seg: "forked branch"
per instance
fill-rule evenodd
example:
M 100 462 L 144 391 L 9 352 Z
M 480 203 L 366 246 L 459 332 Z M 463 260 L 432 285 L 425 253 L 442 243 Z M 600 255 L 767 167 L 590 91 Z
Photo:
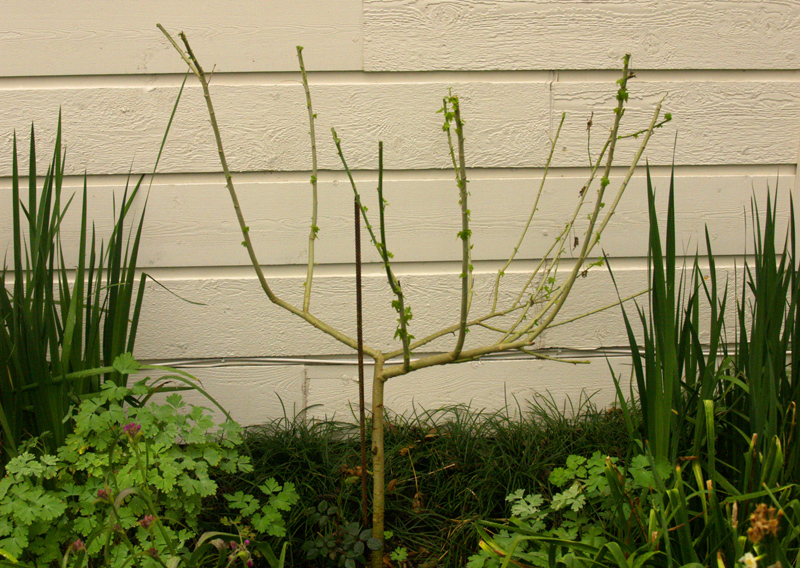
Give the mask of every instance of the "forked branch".
M 226 184 L 243 238 L 242 244 L 246 249 L 260 285 L 270 301 L 293 314 L 303 319 L 316 328 L 355 350 L 358 346 L 357 341 L 308 312 L 293 305 L 277 296 L 270 287 L 254 249 L 249 233 L 249 228 L 246 223 L 238 198 L 225 154 L 220 131 L 210 94 L 208 79 L 203 69 L 193 52 L 186 36 L 182 31 L 179 35 L 186 48 L 185 52 L 161 25 L 157 23 L 158 27 L 164 34 L 201 83 L 222 169 L 226 180 Z M 378 351 L 371 347 L 364 345 L 364 352 L 373 358 L 378 355 Z
M 372 444 L 373 458 L 373 536 L 382 541 L 384 501 L 383 392 L 386 380 L 427 367 L 469 361 L 492 354 L 513 350 L 529 353 L 536 338 L 553 323 L 578 277 L 588 269 L 585 265 L 615 211 L 654 130 L 670 120 L 669 113 L 659 122 L 661 104 L 657 105 L 648 128 L 626 135 L 619 135 L 619 128 L 628 96 L 627 81 L 634 76 L 629 72 L 629 56 L 626 56 L 616 98 L 615 118 L 607 140 L 593 164 L 586 183 L 580 190 L 576 206 L 566 224 L 509 305 L 498 309 L 499 289 L 504 272 L 516 258 L 536 212 L 564 119 L 563 114 L 551 146 L 543 177 L 526 224 L 506 263 L 497 274 L 491 296 L 491 309 L 484 315 L 469 319 L 474 288 L 471 258 L 471 236 L 464 134 L 458 98 L 450 94 L 443 103 L 444 125 L 458 189 L 461 214 L 461 289 L 459 318 L 457 322 L 414 342 L 408 330 L 411 312 L 398 279 L 393 271 L 387 246 L 383 184 L 383 144 L 379 143 L 378 193 L 380 224 L 380 239 L 373 229 L 342 150 L 341 141 L 332 128 L 333 139 L 371 239 L 382 260 L 389 285 L 394 295 L 392 306 L 398 314 L 398 325 L 395 337 L 401 339 L 402 347 L 389 353 L 364 345 L 364 352 L 374 360 Z M 260 284 L 270 301 L 302 319 L 354 350 L 358 348 L 357 341 L 310 314 L 310 304 L 314 265 L 314 244 L 317 237 L 317 162 L 314 124 L 315 120 L 301 48 L 297 49 L 308 110 L 312 152 L 312 215 L 303 305 L 299 308 L 278 297 L 270 287 L 255 253 L 229 170 L 209 90 L 208 80 L 184 33 L 180 34 L 185 52 L 159 24 L 161 30 L 201 83 L 221 164 L 247 252 Z M 642 135 L 642 140 L 625 177 L 607 208 L 605 201 L 617 140 Z M 605 158 L 605 165 L 582 238 L 570 247 L 568 242 Z M 453 350 L 412 359 L 410 353 L 454 332 L 457 338 Z M 466 336 L 472 325 L 498 333 L 499 338 L 489 343 L 472 347 L 466 346 Z M 557 281 L 559 267 L 564 255 L 579 245 L 580 249 L 562 282 Z M 382 551 L 376 551 L 372 558 L 373 568 L 382 567 Z M 402 364 L 384 365 L 387 360 L 402 355 Z M 495 324 L 494 319 L 507 317 L 513 319 L 512 323 Z M 451 132 L 455 131 L 455 144 Z
M 449 149 L 459 192 L 459 203 L 461 210 L 461 230 L 458 234 L 458 238 L 462 241 L 461 286 L 460 318 L 456 346 L 448 356 L 454 361 L 458 359 L 463 348 L 468 329 L 467 321 L 473 286 L 473 267 L 471 263 L 471 231 L 469 227 L 470 213 L 468 206 L 468 196 L 465 154 L 465 141 L 458 97 L 450 95 L 444 99 L 442 111 L 445 119 L 443 129 L 447 135 Z M 458 152 L 457 160 L 451 134 L 451 123 L 456 133 Z

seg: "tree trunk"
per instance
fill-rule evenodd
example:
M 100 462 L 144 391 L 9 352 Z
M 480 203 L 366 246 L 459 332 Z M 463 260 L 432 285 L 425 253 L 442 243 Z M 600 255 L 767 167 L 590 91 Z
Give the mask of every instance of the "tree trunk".
M 384 545 L 384 510 L 385 506 L 384 495 L 384 380 L 381 376 L 383 365 L 383 359 L 376 359 L 374 369 L 372 403 L 372 443 L 373 465 L 373 526 L 372 531 L 373 537 L 379 539 Z M 381 568 L 383 564 L 384 547 L 371 553 L 372 568 Z

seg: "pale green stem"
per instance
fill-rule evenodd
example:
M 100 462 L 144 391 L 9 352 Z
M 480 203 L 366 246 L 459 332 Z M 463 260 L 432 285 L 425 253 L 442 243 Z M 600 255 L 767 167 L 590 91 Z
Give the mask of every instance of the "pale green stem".
M 607 183 L 598 190 L 597 201 L 585 234 L 581 252 L 570 274 L 558 292 L 540 312 L 541 317 L 547 316 L 538 325 L 538 331 L 531 331 L 539 318 L 530 323 L 511 337 L 518 338 L 525 334 L 532 334 L 539 335 L 544 329 L 548 327 L 560 310 L 576 279 L 588 254 L 597 243 L 602 232 L 613 214 L 646 146 L 653 131 L 656 127 L 661 107 L 661 103 L 658 103 L 646 135 L 639 148 L 626 176 L 596 234 L 594 229 L 602 204 L 603 193 Z M 609 147 L 607 163 L 603 178 L 608 181 L 620 121 L 623 114 L 623 102 L 620 102 L 612 131 L 613 138 Z M 623 74 L 622 89 L 625 89 L 627 80 L 628 60 L 626 56 Z
M 373 520 L 372 535 L 382 543 L 381 548 L 372 552 L 371 559 L 373 568 L 383 568 L 384 540 L 385 484 L 384 426 L 384 386 L 385 380 L 382 376 L 384 361 L 382 357 L 376 357 L 374 364 L 372 403 L 372 442 L 373 464 Z M 405 369 L 405 365 L 401 365 L 401 369 Z
M 648 292 L 650 288 L 646 289 L 606 305 L 562 321 L 555 323 L 551 323 L 548 327 L 552 328 L 572 323 L 581 319 L 604 311 L 623 304 L 624 303 L 642 295 Z
M 443 110 L 445 115 L 447 138 L 451 157 L 455 171 L 459 191 L 462 222 L 462 227 L 458 237 L 462 240 L 462 270 L 460 276 L 462 283 L 462 290 L 460 306 L 460 320 L 456 345 L 454 349 L 450 354 L 453 360 L 457 360 L 464 345 L 467 328 L 467 320 L 471 299 L 471 290 L 472 268 L 470 262 L 471 251 L 470 238 L 467 180 L 466 175 L 463 123 L 461 119 L 458 98 L 452 96 L 444 100 Z M 450 120 L 448 113 L 448 101 L 452 104 L 453 116 L 458 144 L 458 163 L 456 159 L 449 124 Z
M 408 369 L 410 362 L 409 334 L 407 329 L 408 319 L 405 309 L 405 303 L 404 296 L 399 281 L 395 278 L 393 273 L 390 268 L 389 256 L 385 228 L 385 212 L 386 202 L 383 197 L 383 143 L 381 140 L 379 143 L 378 193 L 380 230 L 381 242 L 380 252 L 386 269 L 387 278 L 391 288 L 397 299 L 397 306 L 398 320 L 400 328 L 400 335 L 402 346 L 404 364 Z
M 526 223 L 516 245 L 515 246 L 511 255 L 502 268 L 498 271 L 495 282 L 492 306 L 492 312 L 496 309 L 498 299 L 500 280 L 504 275 L 505 271 L 515 258 L 523 242 L 535 214 L 538 209 L 538 204 L 543 191 L 554 153 L 555 148 L 565 119 L 566 113 L 562 113 L 561 119 L 556 133 L 551 143 L 551 149 L 545 167 L 540 185 L 538 190 L 530 213 Z
M 460 326 L 460 322 L 439 330 L 411 344 L 409 349 L 415 350 L 441 337 L 457 332 Z M 514 306 L 497 312 L 489 313 L 485 315 L 467 322 L 468 328 L 490 319 L 503 316 L 523 308 L 523 306 Z M 398 356 L 402 354 L 402 350 L 396 350 L 383 355 L 387 360 Z
M 350 169 L 343 154 L 341 142 L 334 128 L 331 128 L 332 135 L 339 156 L 349 180 L 366 226 L 373 244 L 383 260 L 389 284 L 398 299 L 397 308 L 401 339 L 403 344 L 402 352 L 404 356 L 404 361 L 408 363 L 410 356 L 410 352 L 407 328 L 407 319 L 403 293 L 399 281 L 394 274 L 389 260 L 390 255 L 383 242 L 379 242 L 372 226 L 368 219 L 367 210 L 363 205 Z M 380 216 L 381 228 L 383 232 L 383 211 L 384 205 L 382 195 L 382 188 L 379 184 Z M 382 184 L 382 143 L 379 143 L 379 161 L 380 165 L 379 172 L 380 183 Z
M 585 185 L 582 187 L 578 201 L 568 222 L 565 229 L 559 237 L 555 239 L 548 250 L 540 261 L 538 266 L 533 272 L 518 296 L 515 303 L 519 303 L 539 271 L 542 265 L 547 261 L 550 254 L 558 245 L 563 253 L 563 244 L 562 240 L 573 226 L 582 208 L 589 190 L 595 178 L 603 157 L 611 141 L 610 135 L 602 149 Z M 553 262 L 547 270 L 548 274 L 560 255 L 560 253 L 554 257 Z M 541 291 L 542 283 L 545 279 L 543 278 L 534 296 Z
M 312 161 L 312 174 L 310 179 L 312 187 L 312 215 L 308 246 L 308 263 L 304 294 L 303 311 L 308 313 L 310 305 L 314 264 L 315 243 L 319 229 L 317 222 L 318 203 L 317 186 L 318 181 L 316 141 L 315 134 L 315 122 L 316 116 L 313 112 L 311 96 L 302 54 L 303 47 L 297 45 L 296 49 L 302 76 L 302 80 L 305 93 L 309 120 Z
M 513 305 L 519 305 L 534 279 L 539 273 L 542 267 L 545 266 L 545 272 L 541 275 L 539 283 L 524 306 L 524 310 L 500 341 L 505 341 L 527 317 L 530 310 L 537 302 L 536 300 L 542 292 L 552 271 L 556 268 L 565 249 L 564 244 L 566 237 L 574 225 L 585 201 L 585 197 L 594 180 L 602 159 L 611 141 L 610 135 L 600 153 L 587 181 L 580 191 L 578 201 L 568 222 L 563 230 L 554 240 L 537 265 L 518 295 Z M 550 255 L 556 247 L 560 248 L 550 261 Z
M 267 281 L 253 247 L 249 234 L 249 228 L 246 223 L 242 212 L 225 155 L 220 132 L 209 91 L 208 82 L 201 66 L 192 52 L 185 34 L 181 33 L 180 36 L 186 47 L 186 52 L 183 51 L 161 25 L 156 24 L 165 35 L 200 81 L 203 91 L 216 143 L 220 161 L 226 180 L 226 186 L 229 192 L 243 237 L 243 242 L 260 285 L 264 292 L 273 303 L 306 321 L 314 327 L 353 349 L 358 349 L 357 341 L 312 315 L 296 307 L 275 295 Z M 365 345 L 364 352 L 374 358 L 379 352 L 375 349 Z
M 574 365 L 581 364 L 590 364 L 590 361 L 586 360 L 577 360 L 567 359 L 545 355 L 546 354 L 539 353 L 522 348 L 521 347 L 520 351 L 537 359 L 546 360 L 556 362 L 574 364 Z
M 537 294 L 546 283 L 551 270 L 558 264 L 561 256 L 566 249 L 564 245 L 566 236 L 577 218 L 601 160 L 607 149 L 606 163 L 600 187 L 597 192 L 596 199 L 583 240 L 581 251 L 570 275 L 558 288 L 535 317 L 520 330 L 503 337 L 501 341 L 519 338 L 536 326 L 540 326 L 542 330 L 547 327 L 560 310 L 592 247 L 591 240 L 600 210 L 604 207 L 603 198 L 612 166 L 620 121 L 624 113 L 624 100 L 618 100 L 618 105 L 615 111 L 615 119 L 610 134 L 587 183 L 582 190 L 579 201 L 571 219 L 562 233 L 556 240 L 560 244 L 558 252 L 543 277 L 537 290 Z M 629 59 L 626 55 L 623 70 L 623 75 L 620 92 L 625 91 L 628 78 L 628 65 Z M 511 329 L 515 330 L 525 317 L 534 302 L 530 302 Z M 618 193 L 617 197 L 608 213 L 612 213 L 622 194 Z M 656 120 L 660 111 L 660 104 L 653 119 Z M 631 165 L 631 172 L 635 167 L 638 159 Z M 655 121 L 650 125 L 650 132 L 655 127 Z M 598 239 L 604 225 L 597 235 Z M 622 188 L 627 185 L 627 181 Z

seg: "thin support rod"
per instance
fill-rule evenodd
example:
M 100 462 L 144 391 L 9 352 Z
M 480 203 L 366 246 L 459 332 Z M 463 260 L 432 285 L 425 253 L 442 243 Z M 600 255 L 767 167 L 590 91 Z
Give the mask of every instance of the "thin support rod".
M 361 494 L 362 526 L 368 526 L 369 522 L 368 491 L 367 482 L 367 457 L 366 434 L 364 360 L 363 339 L 362 298 L 362 291 L 360 221 L 361 221 L 359 204 L 357 196 L 354 201 L 355 235 L 356 294 L 357 329 L 359 390 L 359 412 L 361 455 Z

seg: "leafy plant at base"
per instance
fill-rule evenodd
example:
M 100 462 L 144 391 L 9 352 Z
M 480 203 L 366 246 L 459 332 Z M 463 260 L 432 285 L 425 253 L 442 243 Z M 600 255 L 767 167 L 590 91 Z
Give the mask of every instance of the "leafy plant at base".
M 648 128 L 624 136 L 619 130 L 628 96 L 629 58 L 626 54 L 616 96 L 613 125 L 599 155 L 591 160 L 591 172 L 579 195 L 575 209 L 545 256 L 535 267 L 526 283 L 508 306 L 498 307 L 500 281 L 515 257 L 533 219 L 564 119 L 564 114 L 553 139 L 543 178 L 528 220 L 505 266 L 498 271 L 488 312 L 476 318 L 469 315 L 474 293 L 470 217 L 464 129 L 458 97 L 451 94 L 444 98 L 441 112 L 459 194 L 461 229 L 457 235 L 461 242 L 459 322 L 417 340 L 409 331 L 412 311 L 391 265 L 392 256 L 387 244 L 384 219 L 386 201 L 383 197 L 383 144 L 379 143 L 378 197 L 380 226 L 377 232 L 370 223 L 335 130 L 332 134 L 341 162 L 351 184 L 372 242 L 383 261 L 388 283 L 395 298 L 391 303 L 398 316 L 396 335 L 401 347 L 388 353 L 371 346 L 363 346 L 363 352 L 374 360 L 372 404 L 373 501 L 373 537 L 382 541 L 384 529 L 385 487 L 384 424 L 384 386 L 387 380 L 427 367 L 470 361 L 492 354 L 510 351 L 528 352 L 534 341 L 554 322 L 577 278 L 587 269 L 588 260 L 616 208 L 653 131 L 671 119 L 668 113 L 659 123 L 661 104 L 657 104 Z M 309 247 L 308 267 L 303 305 L 298 307 L 277 296 L 272 289 L 257 258 L 229 168 L 209 89 L 209 79 L 191 48 L 185 34 L 180 34 L 185 51 L 159 23 L 162 31 L 201 84 L 229 194 L 232 201 L 248 255 L 261 287 L 269 300 L 354 350 L 358 350 L 358 342 L 313 314 L 310 305 L 314 260 L 313 247 Z M 637 138 L 642 135 L 631 164 L 616 193 L 606 194 L 616 146 L 619 140 Z M 566 276 L 559 278 L 558 267 L 565 252 L 572 250 L 567 238 L 575 228 L 590 189 L 600 176 L 585 227 L 581 227 L 580 247 Z M 412 353 L 451 333 L 457 336 L 452 350 L 412 358 Z M 476 326 L 497 332 L 499 338 L 487 344 L 472 346 L 466 344 L 466 334 Z M 298 47 L 312 135 L 312 164 L 316 164 L 316 147 L 313 133 L 315 114 L 311 111 L 307 80 L 302 60 L 302 48 Z M 316 189 L 316 172 L 312 172 L 312 216 L 310 243 L 318 236 Z M 381 551 L 372 554 L 372 568 L 380 568 L 383 560 Z M 394 358 L 402 358 L 396 365 L 389 362 Z
M 526 494 L 522 488 L 505 497 L 511 505 L 511 524 L 483 521 L 478 522 L 478 531 L 481 537 L 480 551 L 470 559 L 469 568 L 493 568 L 501 566 L 539 566 L 545 568 L 559 562 L 568 565 L 582 565 L 583 559 L 580 553 L 565 547 L 562 543 L 577 543 L 577 548 L 601 550 L 609 542 L 608 535 L 613 533 L 614 525 L 618 515 L 629 519 L 631 515 L 631 503 L 646 501 L 648 492 L 655 484 L 655 477 L 650 464 L 644 456 L 636 456 L 627 469 L 616 465 L 619 460 L 595 452 L 588 458 L 576 455 L 569 456 L 564 467 L 554 468 L 549 477 L 550 484 L 563 490 L 551 496 L 549 505 L 545 505 L 545 497 L 540 494 Z M 629 496 L 636 495 L 635 499 L 622 500 L 612 491 L 607 473 L 610 469 L 618 479 L 623 479 Z
M 638 345 L 632 324 L 623 310 L 631 350 L 638 405 L 624 399 L 619 379 L 615 377 L 621 406 L 637 459 L 649 461 L 654 473 L 653 484 L 646 496 L 635 492 L 612 462 L 606 463 L 606 475 L 614 502 L 619 503 L 603 546 L 589 546 L 578 540 L 536 536 L 516 527 L 507 529 L 510 538 L 495 550 L 510 559 L 510 545 L 531 541 L 550 545 L 559 553 L 575 555 L 582 564 L 602 565 L 709 566 L 731 567 L 738 564 L 751 568 L 761 561 L 766 566 L 795 566 L 800 560 L 800 529 L 798 525 L 799 492 L 793 472 L 797 471 L 796 424 L 797 371 L 793 354 L 798 298 L 793 211 L 782 254 L 777 254 L 776 210 L 769 196 L 765 223 L 754 222 L 755 261 L 746 261 L 746 280 L 737 309 L 737 342 L 734 356 L 727 355 L 724 316 L 728 288 L 719 293 L 716 266 L 707 235 L 709 273 L 707 279 L 701 272 L 697 255 L 690 272 L 677 275 L 673 181 L 670 185 L 665 248 L 661 244 L 652 185 L 648 171 L 648 200 L 650 216 L 650 312 L 638 309 L 645 343 Z M 709 335 L 705 346 L 701 340 L 701 296 L 706 299 Z M 761 219 L 754 203 L 753 218 Z
M 106 243 L 99 243 L 93 226 L 90 236 L 87 217 L 87 182 L 84 174 L 80 232 L 74 276 L 69 274 L 61 239 L 61 224 L 73 197 L 64 202 L 62 195 L 65 161 L 61 140 L 61 117 L 59 113 L 53 156 L 41 187 L 37 188 L 37 168 L 34 130 L 31 126 L 27 205 L 21 200 L 16 133 L 13 138 L 12 175 L 13 249 L 11 271 L 5 264 L 0 275 L 0 406 L 0 474 L 9 459 L 18 455 L 21 443 L 37 439 L 45 451 L 52 453 L 63 444 L 72 424 L 64 419 L 79 396 L 98 391 L 103 380 L 108 378 L 124 386 L 126 379 L 112 368 L 105 377 L 94 374 L 66 381 L 65 375 L 104 366 L 109 368 L 119 354 L 133 352 L 147 275 L 142 274 L 137 288 L 135 281 L 138 251 L 143 228 L 145 204 L 132 241 L 131 234 L 125 235 L 127 221 L 144 179 L 140 177 L 129 193 L 127 184 L 118 212 L 115 207 L 114 227 Z M 181 87 L 154 166 L 155 172 L 182 91 Z M 13 285 L 7 281 L 8 273 L 13 274 Z
M 237 528 L 237 532 L 206 532 L 194 543 L 203 502 L 219 490 L 210 475 L 212 471 L 245 472 L 251 468 L 249 457 L 239 455 L 235 447 L 241 443 L 240 428 L 233 421 L 224 422 L 215 434 L 213 418 L 202 407 L 186 407 L 177 393 L 168 396 L 165 404 L 143 404 L 154 392 L 145 379 L 128 388 L 106 380 L 97 396 L 83 401 L 75 416 L 75 429 L 55 455 L 47 454 L 37 457 L 26 451 L 9 462 L 6 476 L 0 482 L 0 545 L 23 564 L 41 566 L 61 560 L 63 565 L 121 567 L 134 562 L 140 566 L 161 566 L 161 560 L 172 566 L 196 566 L 209 557 L 246 564 L 253 554 L 263 555 L 272 568 L 282 565 L 285 550 L 278 559 L 267 541 L 258 541 L 256 536 L 283 537 L 286 531 L 282 515 L 298 498 L 291 483 L 281 486 L 271 479 L 257 487 L 267 501 L 240 492 L 228 497 L 232 519 L 228 524 Z M 138 400 L 139 406 L 122 406 L 125 400 Z
M 319 529 L 317 538 L 307 541 L 303 545 L 307 560 L 314 561 L 318 565 L 351 568 L 355 568 L 357 562 L 361 564 L 366 563 L 365 553 L 370 550 L 379 550 L 382 546 L 381 542 L 373 537 L 370 529 L 365 529 L 357 522 L 344 522 L 341 517 L 340 508 L 325 501 L 321 501 L 317 507 L 308 512 L 312 521 Z
M 463 568 L 479 544 L 473 521 L 478 518 L 494 519 L 507 516 L 504 503 L 508 488 L 523 487 L 532 492 L 547 492 L 540 488 L 554 467 L 561 466 L 572 452 L 587 455 L 599 449 L 603 455 L 624 456 L 628 446 L 627 433 L 619 412 L 596 406 L 588 395 L 563 407 L 551 397 L 541 396 L 526 404 L 519 403 L 498 411 L 485 411 L 464 404 L 429 410 L 416 406 L 413 415 L 399 415 L 387 410 L 386 463 L 387 486 L 386 515 L 392 538 L 385 536 L 387 559 L 397 568 L 415 566 L 422 568 Z M 215 478 L 226 491 L 246 490 L 270 477 L 295 483 L 301 503 L 316 505 L 321 499 L 337 506 L 345 520 L 360 520 L 359 484 L 347 482 L 357 480 L 360 441 L 358 424 L 334 419 L 315 420 L 284 416 L 267 424 L 247 427 L 242 435 L 252 453 L 253 473 Z M 295 567 L 309 564 L 302 549 L 303 542 L 315 539 L 319 530 L 300 506 L 287 516 L 288 549 L 287 564 Z M 215 527 L 224 514 L 211 504 L 203 512 L 202 524 Z M 405 566 L 391 557 L 403 547 L 407 554 Z M 423 508 L 415 507 L 414 495 L 424 494 Z

